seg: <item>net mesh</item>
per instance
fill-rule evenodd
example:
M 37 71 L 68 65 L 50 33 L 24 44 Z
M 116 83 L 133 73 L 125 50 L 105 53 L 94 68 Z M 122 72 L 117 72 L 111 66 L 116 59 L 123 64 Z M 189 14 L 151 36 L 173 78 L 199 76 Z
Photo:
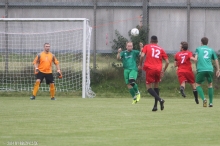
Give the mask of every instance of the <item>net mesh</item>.
M 53 22 L 48 21 L 32 22 L 9 22 L 0 22 L 0 74 L 1 72 L 0 81 L 0 90 L 13 91 L 32 91 L 35 80 L 33 64 L 32 63 L 37 54 L 43 51 L 44 47 L 44 43 L 50 43 L 50 50 L 56 57 L 59 61 L 59 64 L 63 75 L 63 79 L 56 79 L 56 73 L 55 67 L 53 64 L 53 70 L 55 81 L 56 91 L 76 91 L 82 89 L 82 79 L 83 53 L 87 53 L 86 54 L 86 88 L 86 92 L 89 92 L 91 94 L 85 94 L 89 97 L 94 97 L 95 95 L 90 88 L 90 70 L 89 66 L 90 62 L 89 58 L 90 54 L 90 48 L 91 28 L 87 23 L 86 46 L 87 51 L 83 52 L 83 21 Z M 43 82 L 40 87 L 40 91 L 48 91 L 49 87 Z

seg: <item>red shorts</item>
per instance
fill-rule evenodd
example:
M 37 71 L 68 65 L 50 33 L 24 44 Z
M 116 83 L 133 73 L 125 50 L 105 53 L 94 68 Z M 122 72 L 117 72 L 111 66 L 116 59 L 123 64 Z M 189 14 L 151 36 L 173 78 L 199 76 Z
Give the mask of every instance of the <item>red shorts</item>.
M 180 85 L 182 82 L 187 82 L 191 84 L 194 83 L 195 83 L 195 79 L 194 74 L 193 72 L 178 72 L 177 74 Z
M 162 81 L 161 80 L 161 70 L 155 70 L 149 69 L 145 69 L 146 73 L 146 84 L 155 83 Z

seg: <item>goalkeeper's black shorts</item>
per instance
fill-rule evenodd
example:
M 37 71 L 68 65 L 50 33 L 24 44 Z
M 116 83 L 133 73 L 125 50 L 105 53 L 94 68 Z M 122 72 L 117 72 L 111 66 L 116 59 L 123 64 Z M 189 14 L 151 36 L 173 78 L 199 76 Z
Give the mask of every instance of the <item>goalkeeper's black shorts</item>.
M 37 73 L 36 75 L 36 79 L 40 79 L 41 80 L 41 84 L 44 78 L 45 78 L 46 82 L 46 84 L 54 83 L 54 80 L 53 75 L 54 74 L 50 73 L 49 74 L 43 73 L 39 71 L 38 75 Z

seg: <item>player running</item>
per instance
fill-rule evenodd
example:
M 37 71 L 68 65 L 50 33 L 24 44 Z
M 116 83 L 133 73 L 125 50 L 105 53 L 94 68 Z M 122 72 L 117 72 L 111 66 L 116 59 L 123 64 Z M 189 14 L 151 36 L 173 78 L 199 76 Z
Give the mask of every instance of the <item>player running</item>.
M 218 78 L 220 74 L 219 69 L 219 64 L 217 56 L 213 49 L 207 46 L 208 42 L 208 38 L 207 37 L 203 37 L 201 40 L 201 46 L 197 48 L 196 49 L 195 54 L 196 54 L 195 58 L 197 59 L 197 65 L 196 84 L 196 88 L 199 95 L 203 101 L 203 107 L 207 107 L 207 101 L 204 95 L 203 89 L 202 89 L 201 85 L 207 78 L 208 84 L 208 89 L 209 103 L 209 107 L 213 107 L 213 89 L 212 84 L 213 80 L 213 76 L 214 68 L 213 70 L 212 60 L 216 61 L 215 62 L 216 71 L 216 75 Z
M 157 45 L 158 41 L 157 36 L 152 36 L 151 39 L 151 43 L 147 45 L 145 45 L 143 49 L 141 54 L 140 61 L 138 68 L 141 69 L 142 69 L 142 63 L 144 59 L 145 54 L 146 56 L 146 58 L 144 64 L 143 69 L 146 73 L 146 86 L 147 90 L 155 99 L 155 103 L 153 108 L 152 111 L 157 111 L 157 103 L 159 100 L 161 109 L 162 111 L 164 108 L 164 103 L 165 101 L 161 98 L 159 96 L 159 83 L 165 72 L 169 64 L 169 62 L 168 57 L 165 51 L 161 47 Z M 166 62 L 164 67 L 162 70 L 162 60 L 166 60 L 164 61 Z
M 192 52 L 188 51 L 188 43 L 186 42 L 181 42 L 180 45 L 180 52 L 177 52 L 175 55 L 175 59 L 174 66 L 178 67 L 177 72 L 178 79 L 180 84 L 180 91 L 182 96 L 185 97 L 186 97 L 185 92 L 184 94 L 185 84 L 186 82 L 190 83 L 191 86 L 193 90 L 193 94 L 195 98 L 195 102 L 199 105 L 198 94 L 196 90 L 195 79 L 193 71 L 192 72 L 191 62 L 190 60 L 196 61 L 196 60 L 193 56 Z
M 118 49 L 117 59 L 119 60 L 121 59 L 123 64 L 124 72 L 124 77 L 125 83 L 126 83 L 130 93 L 133 99 L 132 104 L 136 104 L 140 99 L 141 98 L 137 83 L 135 82 L 137 78 L 138 72 L 137 64 L 136 61 L 140 54 L 140 51 L 136 50 L 133 50 L 133 43 L 131 42 L 127 42 L 126 45 L 126 50 L 124 51 L 123 52 L 121 48 Z
M 40 84 L 43 80 L 45 77 L 46 81 L 47 82 L 45 83 L 50 85 L 50 90 L 51 100 L 56 100 L 54 96 L 55 96 L 55 90 L 54 79 L 52 73 L 52 64 L 53 62 L 56 66 L 58 78 L 62 78 L 62 75 L 60 70 L 59 63 L 55 56 L 50 52 L 50 45 L 49 43 L 45 43 L 44 46 L 44 51 L 37 55 L 34 60 L 33 63 L 35 68 L 36 80 L 33 90 L 33 94 L 30 98 L 31 100 L 35 100 Z

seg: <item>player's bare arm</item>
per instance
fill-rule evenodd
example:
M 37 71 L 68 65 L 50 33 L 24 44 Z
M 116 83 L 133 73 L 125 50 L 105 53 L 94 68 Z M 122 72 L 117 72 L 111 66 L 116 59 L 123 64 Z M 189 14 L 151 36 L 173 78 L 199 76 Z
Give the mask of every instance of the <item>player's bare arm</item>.
M 174 61 L 174 67 L 177 67 L 177 61 Z
M 167 59 L 165 59 L 165 65 L 162 71 L 161 72 L 161 77 L 165 76 L 164 75 L 164 71 L 165 72 L 169 64 L 169 60 Z
M 57 71 L 61 69 L 60 68 L 59 64 L 54 65 L 56 66 Z
M 219 63 L 218 59 L 215 60 L 216 70 L 216 77 L 219 77 L 220 76 Z
M 197 59 L 196 58 L 192 56 L 191 58 L 190 56 L 190 60 L 195 61 L 196 63 Z
M 143 48 L 143 43 L 141 41 L 139 44 L 140 50 L 140 52 L 142 52 Z M 142 53 L 140 53 L 140 54 L 141 54 Z
M 117 55 L 117 59 L 120 60 L 121 59 L 120 54 L 120 52 L 123 50 L 120 48 L 119 47 Z
M 194 55 L 196 56 L 194 57 L 197 62 L 198 59 L 198 55 Z
M 138 67 L 139 70 L 143 69 L 142 68 L 142 64 L 144 59 L 145 53 L 143 51 L 140 56 L 140 61 Z

